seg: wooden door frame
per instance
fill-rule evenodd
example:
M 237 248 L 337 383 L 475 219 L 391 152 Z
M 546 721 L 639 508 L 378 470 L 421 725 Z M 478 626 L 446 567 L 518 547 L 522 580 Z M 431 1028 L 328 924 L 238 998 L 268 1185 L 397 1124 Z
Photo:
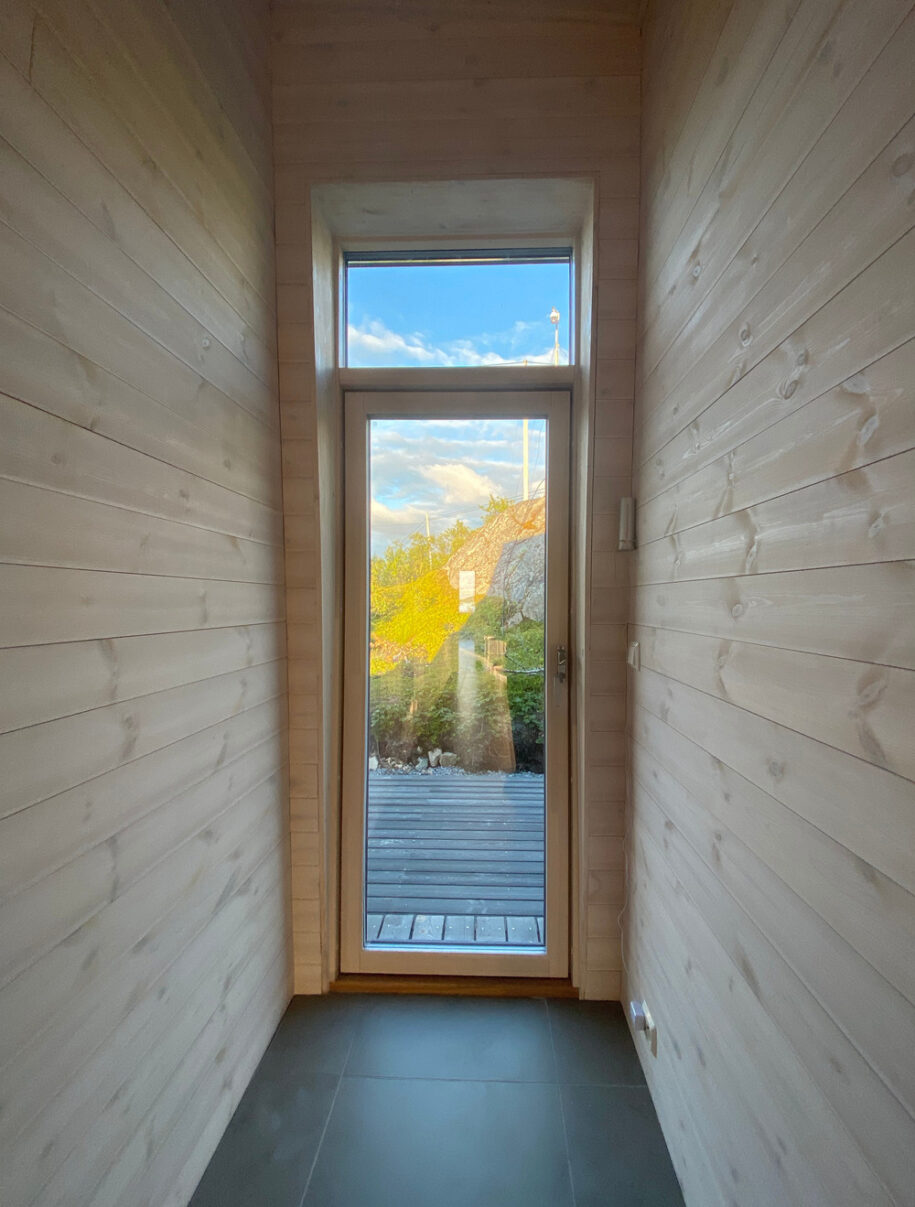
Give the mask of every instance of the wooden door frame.
M 547 951 L 526 953 L 517 949 L 366 948 L 363 943 L 363 878 L 365 839 L 365 781 L 367 722 L 366 629 L 367 617 L 367 423 L 372 414 L 461 416 L 544 415 L 550 422 L 547 506 L 547 599 L 560 601 L 547 609 L 545 641 L 549 666 L 559 644 L 569 648 L 569 479 L 571 448 L 571 389 L 568 385 L 554 389 L 488 387 L 475 373 L 462 388 L 437 389 L 417 382 L 412 390 L 347 390 L 344 401 L 345 479 L 343 765 L 340 828 L 340 970 L 345 973 L 567 978 L 569 974 L 570 880 L 570 798 L 569 684 L 559 685 L 554 673 L 547 676 L 554 714 L 547 731 L 546 803 L 546 887 Z

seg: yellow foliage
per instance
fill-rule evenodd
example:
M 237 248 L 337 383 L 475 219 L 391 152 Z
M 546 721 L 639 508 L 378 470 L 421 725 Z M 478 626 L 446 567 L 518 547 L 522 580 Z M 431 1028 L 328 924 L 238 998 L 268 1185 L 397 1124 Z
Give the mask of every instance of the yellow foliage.
M 373 587 L 371 600 L 372 618 L 372 644 L 370 673 L 374 675 L 383 673 L 402 660 L 427 663 L 433 660 L 447 637 L 459 630 L 468 618 L 458 609 L 458 592 L 451 586 L 445 569 L 436 569 L 407 584 L 388 587 Z

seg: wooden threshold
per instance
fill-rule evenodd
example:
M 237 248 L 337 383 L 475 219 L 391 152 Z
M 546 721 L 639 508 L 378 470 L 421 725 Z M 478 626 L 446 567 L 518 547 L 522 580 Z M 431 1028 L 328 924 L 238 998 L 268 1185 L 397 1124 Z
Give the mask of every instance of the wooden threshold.
M 567 979 L 547 978 L 452 976 L 362 974 L 342 974 L 329 984 L 329 992 L 335 994 L 411 994 L 495 997 L 524 997 L 579 998 L 578 989 Z

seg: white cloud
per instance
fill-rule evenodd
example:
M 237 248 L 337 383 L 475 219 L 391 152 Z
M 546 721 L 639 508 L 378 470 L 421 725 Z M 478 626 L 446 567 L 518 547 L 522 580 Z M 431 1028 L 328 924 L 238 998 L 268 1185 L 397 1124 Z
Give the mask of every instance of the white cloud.
M 391 508 L 375 498 L 371 500 L 371 516 L 373 527 L 383 528 L 385 531 L 400 528 L 413 530 L 425 522 L 425 514 L 424 510 L 413 505 L 408 505 L 401 508 Z
M 420 467 L 419 471 L 422 477 L 440 487 L 443 493 L 443 501 L 447 504 L 478 504 L 486 501 L 490 495 L 500 493 L 497 484 L 490 478 L 481 474 L 466 464 L 457 462 L 452 462 Z
M 432 344 L 420 333 L 403 334 L 393 331 L 378 319 L 367 319 L 361 326 L 347 325 L 349 363 L 354 367 L 391 366 L 415 363 L 426 366 L 467 367 L 493 366 L 525 362 L 532 364 L 552 364 L 553 350 L 551 345 L 541 352 L 519 355 L 515 350 L 522 338 L 535 324 L 517 321 L 509 334 L 481 334 L 471 339 L 456 339 L 439 346 Z M 508 344 L 513 354 L 505 357 L 488 346 L 496 342 Z M 566 351 L 562 349 L 562 358 L 567 361 Z
M 385 360 L 393 358 L 405 357 L 423 364 L 447 364 L 440 349 L 432 348 L 417 334 L 405 336 L 390 330 L 378 320 L 368 320 L 361 328 L 349 324 L 347 330 L 348 347 L 351 360 L 363 360 L 376 364 L 379 358 Z

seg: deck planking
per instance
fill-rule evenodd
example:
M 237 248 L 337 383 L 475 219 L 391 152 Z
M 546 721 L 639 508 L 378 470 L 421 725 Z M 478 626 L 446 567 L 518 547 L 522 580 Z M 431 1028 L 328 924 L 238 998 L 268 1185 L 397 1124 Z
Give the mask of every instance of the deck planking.
M 543 778 L 531 775 L 396 775 L 374 772 L 368 776 L 368 834 L 366 872 L 367 942 L 538 945 L 543 944 L 545 866 L 544 797 Z

